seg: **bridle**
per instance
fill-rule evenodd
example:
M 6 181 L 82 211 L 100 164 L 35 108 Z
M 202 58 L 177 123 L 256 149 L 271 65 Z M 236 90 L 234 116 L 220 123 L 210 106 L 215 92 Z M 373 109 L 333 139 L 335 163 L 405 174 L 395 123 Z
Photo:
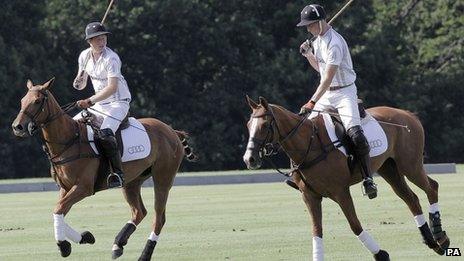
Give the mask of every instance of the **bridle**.
M 266 128 L 266 135 L 264 139 L 260 139 L 253 137 L 250 139 L 251 145 L 246 148 L 252 150 L 258 149 L 259 158 L 263 158 L 266 160 L 281 174 L 287 177 L 291 176 L 295 171 L 308 168 L 318 163 L 326 158 L 329 152 L 335 149 L 334 143 L 331 143 L 324 145 L 320 136 L 316 123 L 310 120 L 312 131 L 309 140 L 309 144 L 305 151 L 301 160 L 297 165 L 292 159 L 292 169 L 288 172 L 282 172 L 274 163 L 270 157 L 270 156 L 278 154 L 282 149 L 290 159 L 289 154 L 282 145 L 293 137 L 308 118 L 308 113 L 304 114 L 301 120 L 286 134 L 282 135 L 275 118 L 272 108 L 269 106 L 269 110 L 264 113 L 257 115 L 251 115 L 251 118 L 258 118 L 271 117 L 270 122 Z M 317 137 L 319 141 L 322 152 L 316 157 L 310 161 L 306 161 Z M 275 134 L 278 134 L 277 139 L 275 139 Z
M 33 113 L 26 110 L 20 110 L 19 114 L 24 114 L 31 120 L 27 128 L 30 135 L 37 137 L 40 145 L 48 157 L 53 168 L 57 165 L 61 165 L 81 158 L 96 158 L 99 156 L 92 153 L 81 153 L 80 143 L 82 143 L 80 140 L 81 135 L 78 123 L 74 121 L 74 133 L 70 139 L 64 142 L 50 141 L 44 138 L 43 132 L 39 131 L 55 120 L 61 117 L 69 111 L 77 107 L 76 102 L 72 102 L 60 107 L 62 109 L 53 115 L 51 112 L 49 94 L 48 90 L 29 90 L 32 91 L 36 91 L 43 95 L 41 99 L 39 108 Z M 79 144 L 79 153 L 75 155 L 59 160 L 58 159 L 69 149 L 76 143 Z M 65 147 L 58 154 L 52 155 L 47 145 L 48 144 L 57 144 Z M 39 116 L 47 110 L 47 115 L 43 122 L 38 122 Z M 35 134 L 40 133 L 39 136 Z
M 47 126 L 48 124 L 57 119 L 71 109 L 75 107 L 75 103 L 68 104 L 63 107 L 61 111 L 53 115 L 50 112 L 49 96 L 47 90 L 29 90 L 34 92 L 34 91 L 38 92 L 43 95 L 40 101 L 40 105 L 38 109 L 33 113 L 30 112 L 24 109 L 20 110 L 19 114 L 24 114 L 30 119 L 30 123 L 33 123 L 27 126 L 29 134 L 33 137 L 37 132 L 37 131 Z M 40 123 L 36 121 L 38 118 L 45 110 L 48 112 L 46 117 L 44 121 Z
M 276 122 L 273 112 L 271 107 L 267 112 L 257 115 L 251 115 L 251 118 L 258 118 L 271 117 L 271 121 L 266 128 L 266 135 L 264 139 L 260 139 L 253 136 L 250 140 L 254 145 L 258 144 L 258 152 L 263 156 L 267 157 L 278 154 L 282 148 L 283 150 L 282 146 L 285 142 L 295 135 L 297 131 L 303 124 L 307 119 L 307 117 L 303 117 L 298 123 L 290 132 L 283 136 Z M 277 139 L 275 138 L 275 134 L 278 134 Z

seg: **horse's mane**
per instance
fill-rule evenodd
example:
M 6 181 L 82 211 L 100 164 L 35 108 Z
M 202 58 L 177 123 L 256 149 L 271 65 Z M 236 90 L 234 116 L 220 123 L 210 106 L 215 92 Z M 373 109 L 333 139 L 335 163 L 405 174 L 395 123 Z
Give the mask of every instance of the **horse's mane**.
M 270 107 L 275 111 L 276 109 L 282 111 L 284 114 L 288 114 L 291 118 L 298 118 L 298 115 L 290 111 L 284 107 L 280 105 L 273 104 L 269 104 Z

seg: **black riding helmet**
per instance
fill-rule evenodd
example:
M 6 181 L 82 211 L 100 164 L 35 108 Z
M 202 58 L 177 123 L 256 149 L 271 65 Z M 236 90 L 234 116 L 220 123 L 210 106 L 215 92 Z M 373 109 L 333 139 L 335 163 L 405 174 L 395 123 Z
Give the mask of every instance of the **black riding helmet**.
M 326 19 L 326 14 L 324 8 L 321 6 L 316 4 L 313 4 L 305 6 L 301 12 L 301 21 L 296 25 L 299 26 L 306 26 L 321 20 Z
M 110 32 L 106 30 L 104 26 L 99 22 L 92 22 L 87 25 L 85 29 L 85 40 L 88 40 L 92 38 L 97 36 L 106 34 L 110 34 Z

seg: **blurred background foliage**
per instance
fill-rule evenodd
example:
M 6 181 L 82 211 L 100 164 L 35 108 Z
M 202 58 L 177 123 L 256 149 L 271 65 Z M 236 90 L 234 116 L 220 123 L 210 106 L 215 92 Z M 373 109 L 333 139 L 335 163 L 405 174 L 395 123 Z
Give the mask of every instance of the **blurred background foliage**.
M 264 96 L 272 103 L 280 104 L 296 112 L 312 94 L 319 80 L 318 76 L 298 52 L 299 45 L 307 36 L 306 30 L 295 27 L 302 8 L 309 2 L 303 1 L 263 0 L 220 1 L 216 0 L 117 0 L 105 24 L 111 32 L 108 45 L 118 53 L 123 62 L 122 70 L 133 95 L 131 114 L 138 117 L 157 117 L 175 128 L 188 131 L 191 135 L 191 141 L 202 160 L 195 164 L 184 164 L 182 170 L 219 170 L 244 168 L 242 157 L 248 137 L 246 126 L 250 111 L 245 101 L 246 93 L 254 98 Z M 464 103 L 463 72 L 464 2 L 451 0 L 394 0 L 390 1 L 364 0 L 354 2 L 334 24 L 334 28 L 345 37 L 350 47 L 356 72 L 359 95 L 367 107 L 386 105 L 410 110 L 419 116 L 426 131 L 426 162 L 464 162 L 464 118 L 460 110 Z M 83 40 L 85 25 L 92 21 L 100 21 L 107 7 L 108 1 L 78 0 L 74 1 L 52 0 L 3 1 L 0 16 L 0 105 L 0 178 L 48 176 L 48 162 L 40 147 L 34 139 L 17 139 L 12 135 L 10 126 L 20 107 L 20 98 L 25 94 L 27 78 L 39 85 L 55 75 L 56 81 L 52 91 L 61 104 L 87 97 L 93 93 L 92 87 L 80 92 L 73 89 L 71 83 L 77 71 L 78 53 L 89 45 Z M 324 5 L 328 14 L 334 14 L 345 1 L 312 1 Z M 288 161 L 280 159 L 281 166 L 287 165 Z

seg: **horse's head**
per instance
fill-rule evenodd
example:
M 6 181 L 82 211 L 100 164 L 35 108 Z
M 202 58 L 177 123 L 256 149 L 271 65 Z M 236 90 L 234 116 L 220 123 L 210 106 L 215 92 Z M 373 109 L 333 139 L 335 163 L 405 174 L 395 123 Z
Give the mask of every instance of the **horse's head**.
M 33 85 L 32 81 L 30 80 L 27 81 L 27 86 L 28 90 L 24 97 L 21 100 L 21 108 L 16 118 L 12 124 L 13 131 L 15 135 L 21 137 L 32 136 L 37 129 L 39 125 L 46 123 L 48 117 L 50 113 L 49 102 L 49 96 L 48 89 L 55 79 L 53 78 L 41 85 Z
M 247 101 L 252 111 L 250 118 L 247 124 L 249 135 L 249 139 L 243 159 L 246 164 L 248 169 L 257 169 L 261 167 L 263 157 L 269 153 L 267 146 L 272 146 L 278 138 L 276 138 L 274 129 L 275 127 L 275 119 L 271 108 L 266 100 L 262 97 L 259 98 L 260 103 L 258 104 L 247 96 Z

